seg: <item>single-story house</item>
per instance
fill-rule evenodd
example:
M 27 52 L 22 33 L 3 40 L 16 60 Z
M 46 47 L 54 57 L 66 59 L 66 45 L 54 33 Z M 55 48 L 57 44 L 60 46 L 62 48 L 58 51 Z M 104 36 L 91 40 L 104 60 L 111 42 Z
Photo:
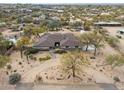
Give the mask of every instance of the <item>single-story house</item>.
M 96 22 L 95 21 L 94 26 L 121 26 L 123 25 L 119 22 Z
M 33 47 L 39 49 L 52 49 L 57 48 L 66 49 L 70 49 L 81 48 L 82 46 L 81 42 L 79 41 L 81 40 L 77 40 L 79 39 L 72 34 L 70 33 L 56 33 L 50 34 L 52 33 L 48 33 L 46 34 L 45 34 L 42 36 L 41 37 L 37 43 L 35 43 Z

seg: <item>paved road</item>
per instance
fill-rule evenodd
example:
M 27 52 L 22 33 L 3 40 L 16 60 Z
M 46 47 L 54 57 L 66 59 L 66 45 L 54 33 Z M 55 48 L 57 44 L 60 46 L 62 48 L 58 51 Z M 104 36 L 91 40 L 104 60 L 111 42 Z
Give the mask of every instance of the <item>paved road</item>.
M 102 84 L 98 84 L 102 89 L 107 90 L 118 90 L 118 89 L 115 85 L 111 84 L 104 84 L 100 83 Z
M 33 84 L 31 83 L 20 83 L 16 84 L 15 90 L 16 89 L 17 90 L 32 90 L 33 88 Z
M 83 85 L 75 84 L 77 85 L 68 84 L 70 85 L 63 84 L 59 85 L 61 84 L 43 84 L 32 86 L 34 85 L 30 83 L 28 84 L 24 84 L 20 83 L 16 85 L 15 89 L 18 90 L 118 90 L 116 86 L 112 84 L 106 84 L 100 83 L 102 84 L 95 84 Z

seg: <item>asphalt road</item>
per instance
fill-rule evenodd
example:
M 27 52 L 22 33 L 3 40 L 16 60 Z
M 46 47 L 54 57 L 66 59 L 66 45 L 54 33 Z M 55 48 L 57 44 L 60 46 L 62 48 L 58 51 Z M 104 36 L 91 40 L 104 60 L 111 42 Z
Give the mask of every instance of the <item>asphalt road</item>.
M 15 89 L 18 90 L 118 90 L 116 86 L 112 84 L 103 84 L 105 83 L 90 85 L 72 85 L 60 84 L 62 85 L 58 84 L 45 84 L 35 85 L 34 87 L 34 85 L 30 83 L 28 84 L 24 84 L 20 83 L 16 85 Z

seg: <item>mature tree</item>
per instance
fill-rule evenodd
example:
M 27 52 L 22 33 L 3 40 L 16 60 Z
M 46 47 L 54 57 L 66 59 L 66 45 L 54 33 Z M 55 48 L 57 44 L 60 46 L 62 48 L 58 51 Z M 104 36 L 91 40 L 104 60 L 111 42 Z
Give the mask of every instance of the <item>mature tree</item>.
M 33 18 L 28 16 L 27 16 L 23 18 L 23 22 L 26 23 L 32 23 L 33 22 Z
M 40 27 L 36 27 L 32 28 L 32 34 L 36 36 L 41 36 L 39 34 L 47 31 L 47 30 L 46 26 L 42 26 Z
M 6 51 L 10 48 L 11 45 L 12 47 L 12 42 L 9 41 L 4 39 L 1 34 L 0 37 L 0 54 L 3 55 L 7 52 Z
M 84 24 L 84 30 L 88 30 L 88 32 L 91 28 L 92 22 L 88 21 L 85 21 Z
M 25 36 L 23 37 L 19 40 L 17 42 L 17 48 L 19 48 L 21 56 L 22 59 L 23 56 L 23 52 L 24 46 L 28 45 L 29 43 L 30 45 L 30 39 L 27 37 Z
M 99 14 L 93 17 L 94 22 L 95 21 L 112 21 L 114 19 L 114 15 L 99 15 Z
M 24 29 L 24 35 L 30 38 L 33 34 L 32 31 L 34 26 L 30 25 L 28 27 L 27 25 Z
M 77 51 L 72 51 L 74 52 L 69 52 L 65 54 L 62 58 L 62 66 L 65 72 L 66 71 L 71 72 L 73 77 L 74 77 L 78 76 L 76 75 L 77 71 L 81 71 L 82 67 L 82 65 L 88 65 L 89 63 L 87 58 L 85 54 L 81 52 Z
M 34 26 L 30 25 L 30 26 L 25 27 L 24 31 L 24 35 L 28 37 L 31 37 L 33 35 L 37 37 L 37 36 L 41 36 L 39 34 L 47 31 L 47 27 L 43 25 L 39 26 Z
M 47 22 L 47 26 L 49 29 L 50 30 L 58 30 L 58 28 L 61 28 L 61 22 L 57 20 L 48 20 Z
M 66 10 L 61 17 L 62 26 L 68 26 L 69 24 L 70 19 L 70 15 L 68 11 L 67 13 Z
M 103 46 L 104 38 L 97 30 L 95 30 L 91 33 L 90 34 L 92 41 L 91 42 L 94 46 L 95 47 L 94 52 L 94 57 L 96 55 L 97 49 L 98 49 Z
M 81 42 L 85 45 L 86 45 L 86 51 L 87 51 L 89 46 L 91 43 L 91 37 L 89 33 L 83 33 L 80 37 Z

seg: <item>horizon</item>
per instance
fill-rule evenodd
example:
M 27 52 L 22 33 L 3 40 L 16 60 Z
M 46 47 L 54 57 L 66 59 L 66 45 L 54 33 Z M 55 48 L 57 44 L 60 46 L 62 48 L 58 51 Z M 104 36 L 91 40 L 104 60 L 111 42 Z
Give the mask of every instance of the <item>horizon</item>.
M 91 3 L 91 0 L 58 0 L 60 1 L 56 0 L 36 0 L 38 1 L 34 0 L 3 0 L 5 1 L 0 1 L 0 4 L 124 4 L 124 1 L 120 0 L 114 0 L 110 1 L 106 0 L 93 0 Z
M 29 4 L 42 5 L 124 5 L 124 3 L 0 3 L 1 4 Z

